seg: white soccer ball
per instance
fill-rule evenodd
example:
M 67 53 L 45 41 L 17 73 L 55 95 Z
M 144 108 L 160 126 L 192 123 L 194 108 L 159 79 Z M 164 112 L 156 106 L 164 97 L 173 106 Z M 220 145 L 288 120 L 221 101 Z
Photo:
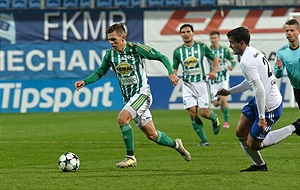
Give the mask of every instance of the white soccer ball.
M 59 159 L 58 164 L 59 168 L 64 172 L 74 172 L 78 170 L 80 165 L 80 161 L 78 156 L 75 154 L 71 152 L 65 152 L 67 153 L 62 154 Z

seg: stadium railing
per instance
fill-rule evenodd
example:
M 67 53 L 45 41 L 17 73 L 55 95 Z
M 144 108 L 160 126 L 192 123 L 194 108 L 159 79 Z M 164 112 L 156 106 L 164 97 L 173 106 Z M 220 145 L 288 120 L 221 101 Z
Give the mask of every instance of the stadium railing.
M 12 3 L 11 4 L 12 8 L 19 9 L 24 9 L 28 8 L 27 5 L 28 1 L 27 3 L 27 0 L 12 0 Z
M 79 3 L 78 0 L 63 0 L 63 7 L 66 8 L 78 8 L 79 7 Z
M 45 8 L 51 8 L 49 9 L 56 8 L 62 8 L 62 4 L 61 0 L 46 0 Z
M 113 5 L 113 0 L 96 0 L 96 6 L 95 7 L 99 8 L 106 7 L 104 8 L 108 7 L 111 7 L 112 9 Z
M 10 0 L 0 0 L 0 9 L 10 9 Z
M 39 0 L 29 0 L 28 8 L 31 9 L 40 9 L 41 7 L 41 1 Z
M 126 8 L 130 7 L 130 1 L 128 0 L 114 0 L 114 6 L 117 7 L 128 7 Z
M 236 6 L 240 7 L 243 6 L 247 7 L 256 6 L 300 6 L 300 0 L 291 0 L 279 1 L 263 0 L 265 1 L 257 0 L 0 0 L 0 9 L 7 11 L 15 10 L 20 11 L 28 9 L 36 9 L 34 10 L 43 9 L 57 9 L 61 10 L 74 9 L 118 9 L 122 8 L 129 9 L 173 9 L 174 7 L 182 9 L 192 9 L 196 8 L 199 9 L 207 7 L 224 7 L 228 6 L 232 7 Z

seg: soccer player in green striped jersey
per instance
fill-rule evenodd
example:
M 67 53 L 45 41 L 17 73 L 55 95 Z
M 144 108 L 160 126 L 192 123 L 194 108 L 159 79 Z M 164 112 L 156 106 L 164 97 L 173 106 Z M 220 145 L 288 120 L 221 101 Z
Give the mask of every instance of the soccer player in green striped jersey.
M 208 146 L 209 144 L 205 132 L 203 128 L 203 123 L 198 116 L 198 109 L 201 116 L 212 121 L 213 131 L 215 135 L 219 133 L 220 128 L 218 116 L 210 108 L 210 102 L 207 78 L 215 79 L 218 65 L 218 58 L 214 55 L 209 47 L 205 44 L 194 40 L 194 30 L 192 25 L 188 24 L 185 24 L 180 27 L 180 34 L 182 39 L 184 43 L 175 49 L 173 53 L 173 66 L 174 72 L 176 75 L 180 64 L 182 67 L 183 72 L 182 81 L 183 79 L 182 94 L 184 107 L 189 113 L 193 128 L 201 140 L 199 146 Z M 213 68 L 211 72 L 206 76 L 205 70 L 204 57 L 213 61 Z
M 219 32 L 214 30 L 210 32 L 209 36 L 211 44 L 210 48 L 214 54 L 218 56 L 219 60 L 219 65 L 217 71 L 217 75 L 215 79 L 210 80 L 210 84 L 211 98 L 212 101 L 214 106 L 216 107 L 220 106 L 224 117 L 224 122 L 223 127 L 225 128 L 229 128 L 229 108 L 226 96 L 221 96 L 215 97 L 215 95 L 219 89 L 223 88 L 228 89 L 229 85 L 229 75 L 227 71 L 232 71 L 236 64 L 234 57 L 228 48 L 220 45 L 219 43 L 220 39 L 220 34 Z M 230 62 L 230 65 L 228 65 L 228 62 Z M 210 69 L 212 70 L 212 66 Z
M 135 167 L 137 163 L 134 153 L 134 135 L 130 123 L 133 118 L 137 125 L 147 137 L 148 139 L 153 141 L 160 145 L 162 145 L 176 149 L 187 162 L 191 159 L 190 153 L 183 147 L 182 141 L 178 138 L 174 140 L 161 131 L 155 129 L 155 128 L 149 108 L 152 103 L 152 97 L 150 87 L 147 82 L 144 59 L 157 60 L 163 63 L 168 71 L 170 81 L 174 86 L 178 84 L 178 78 L 174 73 L 169 59 L 158 51 L 151 47 L 137 43 L 137 44 L 126 41 L 126 31 L 124 23 L 117 23 L 107 28 L 107 32 L 108 40 L 112 47 L 113 48 L 107 50 L 99 68 L 89 76 L 83 80 L 75 82 L 75 86 L 77 90 L 100 79 L 107 73 L 111 67 L 119 81 L 125 104 L 125 105 L 118 115 L 118 121 L 122 134 L 123 139 L 126 149 L 126 156 L 124 160 L 115 165 L 119 168 Z
M 277 78 L 278 78 L 282 77 L 284 72 L 284 68 L 286 68 L 287 74 L 291 84 L 293 88 L 295 98 L 298 105 L 299 111 L 300 109 L 300 54 L 299 31 L 300 33 L 299 22 L 295 19 L 289 19 L 285 24 L 285 31 L 286 37 L 290 43 L 282 47 L 277 51 L 275 64 L 274 69 L 274 73 Z

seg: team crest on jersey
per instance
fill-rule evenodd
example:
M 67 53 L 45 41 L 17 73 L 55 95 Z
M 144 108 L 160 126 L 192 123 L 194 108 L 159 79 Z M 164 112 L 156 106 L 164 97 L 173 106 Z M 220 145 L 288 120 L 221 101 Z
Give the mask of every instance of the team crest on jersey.
M 197 63 L 197 59 L 194 57 L 189 57 L 185 59 L 184 64 L 188 67 L 194 67 Z
M 122 75 L 126 75 L 130 74 L 133 70 L 132 64 L 131 66 L 129 63 L 123 62 L 124 63 L 120 63 L 116 68 L 116 71 Z

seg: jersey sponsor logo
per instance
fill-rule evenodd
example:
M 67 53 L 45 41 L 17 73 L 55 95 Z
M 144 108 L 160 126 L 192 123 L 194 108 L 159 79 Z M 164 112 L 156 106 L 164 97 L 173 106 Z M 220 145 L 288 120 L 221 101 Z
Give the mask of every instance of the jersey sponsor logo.
M 194 57 L 189 57 L 185 59 L 184 64 L 188 67 L 194 67 L 197 63 L 197 59 Z
M 116 68 L 116 70 L 119 74 L 123 75 L 127 75 L 131 73 L 133 70 L 132 64 L 131 66 L 129 63 L 122 62 L 124 63 L 119 64 Z
M 128 86 L 126 85 L 132 85 L 137 84 L 137 80 L 136 76 L 125 76 L 121 78 L 121 81 L 122 85 Z
M 184 72 L 188 75 L 196 75 L 201 74 L 201 72 L 200 68 L 192 68 L 194 69 L 189 69 L 186 71 Z

